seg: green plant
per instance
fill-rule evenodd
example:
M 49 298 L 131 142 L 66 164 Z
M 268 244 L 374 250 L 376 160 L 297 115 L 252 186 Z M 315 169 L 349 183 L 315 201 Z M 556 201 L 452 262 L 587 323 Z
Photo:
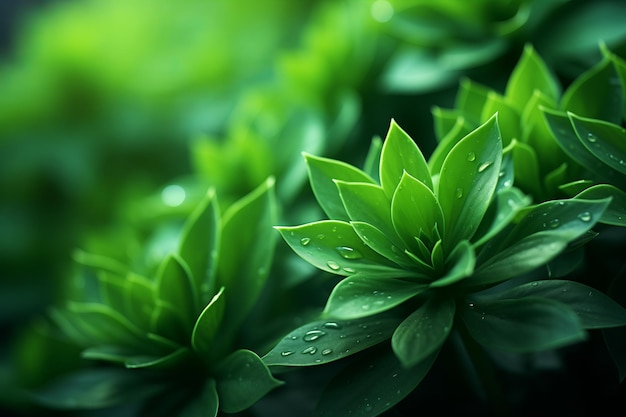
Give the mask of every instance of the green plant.
M 411 138 L 393 120 L 379 155 L 374 148 L 364 170 L 335 160 L 305 154 L 312 190 L 329 219 L 292 227 L 276 227 L 284 239 L 299 256 L 321 270 L 343 277 L 332 290 L 321 317 L 287 334 L 263 359 L 269 366 L 305 366 L 329 363 L 391 340 L 391 345 L 360 356 L 334 378 L 320 399 L 315 415 L 380 414 L 406 396 L 425 376 L 445 343 L 459 335 L 471 352 L 483 348 L 517 352 L 543 351 L 585 340 L 586 330 L 626 325 L 626 310 L 601 292 L 575 281 L 546 277 L 548 271 L 540 268 L 567 250 L 582 244 L 595 236 L 591 230 L 605 210 L 610 200 L 561 199 L 530 205 L 530 199 L 513 186 L 513 168 L 510 148 L 503 150 L 496 114 L 484 123 L 460 140 L 444 155 L 426 160 Z
M 242 326 L 265 285 L 273 257 L 275 239 L 271 227 L 277 216 L 272 178 L 221 213 L 215 192 L 210 191 L 187 219 L 172 245 L 175 249 L 161 260 L 158 266 L 141 271 L 134 270 L 107 256 L 78 252 L 75 259 L 86 267 L 80 270 L 66 306 L 52 311 L 52 317 L 69 341 L 82 349 L 82 357 L 94 363 L 64 376 L 35 392 L 35 398 L 46 406 L 70 409 L 96 409 L 142 402 L 140 414 L 149 415 L 217 415 L 219 409 L 230 413 L 244 410 L 281 383 L 272 376 L 257 354 L 250 350 L 251 338 L 241 333 Z

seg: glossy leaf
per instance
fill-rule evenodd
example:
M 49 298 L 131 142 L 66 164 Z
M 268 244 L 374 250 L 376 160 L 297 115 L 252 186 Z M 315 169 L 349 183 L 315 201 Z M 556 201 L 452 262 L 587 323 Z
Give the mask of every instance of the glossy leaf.
M 455 303 L 453 299 L 449 298 L 442 299 L 430 298 L 420 307 L 405 319 L 395 330 L 392 337 L 392 349 L 404 367 L 409 368 L 427 360 L 429 356 L 438 352 L 448 336 L 452 328 L 455 312 Z
M 375 181 L 380 182 L 379 171 L 380 162 L 382 151 L 383 142 L 380 137 L 376 136 L 372 140 L 366 156 L 363 168 L 363 171 L 368 175 Z
M 515 180 L 516 185 L 530 193 L 537 196 L 542 196 L 544 192 L 540 175 L 540 167 L 539 158 L 533 147 L 518 141 L 514 141 L 511 148 L 512 152 Z
M 393 226 L 405 244 L 410 250 L 415 251 L 415 237 L 419 237 L 424 233 L 433 244 L 437 239 L 432 233 L 433 226 L 437 225 L 441 229 L 445 228 L 442 210 L 435 196 L 430 188 L 406 172 L 405 171 L 393 195 L 391 203 L 391 218 Z
M 226 304 L 224 294 L 223 286 L 207 305 L 202 312 L 195 323 L 191 337 L 191 344 L 195 352 L 202 357 L 207 359 L 211 352 L 213 341 L 216 337 L 222 321 Z
M 487 121 L 498 113 L 498 127 L 501 133 L 502 141 L 505 146 L 509 144 L 513 140 L 518 140 L 523 136 L 520 123 L 521 115 L 519 111 L 501 95 L 493 91 L 488 94 L 487 100 L 482 110 L 481 120 Z
M 222 250 L 219 262 L 217 282 L 219 286 L 227 288 L 228 298 L 224 314 L 224 319 L 230 329 L 236 329 L 248 314 L 256 302 L 267 280 L 274 255 L 277 236 L 272 227 L 276 223 L 277 213 L 276 200 L 274 192 L 274 179 L 270 178 L 250 193 L 235 203 L 224 213 L 223 221 L 221 246 Z
M 350 223 L 361 240 L 369 247 L 389 260 L 405 268 L 414 268 L 414 262 L 398 247 L 403 247 L 403 244 L 398 244 L 396 240 L 391 240 L 395 235 L 395 231 L 391 238 L 379 229 L 368 223 L 360 222 L 352 222 Z
M 208 378 L 203 384 L 198 394 L 188 401 L 184 403 L 184 405 L 178 416 L 181 417 L 217 417 L 219 410 L 219 399 L 215 380 L 212 378 Z
M 496 294 L 493 296 L 499 299 L 515 299 L 527 297 L 540 297 L 558 301 L 566 305 L 576 313 L 583 328 L 590 329 L 617 327 L 626 325 L 626 309 L 606 295 L 596 289 L 580 283 L 568 280 L 542 280 L 530 282 Z
M 320 206 L 324 211 L 329 219 L 348 221 L 349 217 L 344 207 L 334 180 L 339 180 L 349 182 L 375 183 L 373 179 L 364 172 L 353 166 L 346 163 L 327 158 L 319 157 L 304 153 L 304 155 L 308 170 L 311 187 L 314 194 Z
M 242 411 L 250 407 L 269 392 L 284 383 L 274 378 L 264 362 L 252 351 L 241 349 L 234 352 L 220 362 L 217 373 L 217 390 L 220 402 L 220 409 L 226 413 L 234 413 Z
M 350 320 L 333 319 L 317 320 L 304 325 L 292 331 L 278 342 L 263 358 L 264 362 L 269 366 L 309 366 L 322 364 L 335 361 L 364 350 L 390 338 L 396 326 L 400 323 L 401 319 L 388 314 L 379 315 Z
M 569 116 L 578 137 L 582 144 L 597 158 L 609 167 L 622 174 L 622 176 L 626 175 L 626 130 L 619 125 L 599 120 L 580 117 L 570 112 Z M 626 185 L 626 177 L 621 177 L 621 184 Z
M 137 368 L 147 368 L 159 370 L 165 370 L 180 369 L 180 365 L 193 358 L 191 355 L 191 350 L 187 347 L 181 347 L 167 355 L 161 356 L 137 356 L 131 357 L 124 361 L 124 365 L 128 368 L 134 369 Z
M 215 291 L 215 275 L 217 268 L 221 228 L 219 208 L 214 191 L 210 190 L 199 205 L 192 213 L 187 220 L 182 233 L 179 249 L 179 254 L 188 266 L 201 304 L 206 302 L 211 293 Z
M 458 142 L 472 131 L 475 125 L 470 125 L 466 117 L 460 116 L 456 121 L 453 127 L 444 137 L 440 138 L 439 143 L 433 151 L 428 162 L 431 174 L 433 176 L 440 173 L 444 161 L 450 151 Z
M 626 226 L 626 192 L 625 192 L 610 184 L 597 184 L 585 189 L 576 195 L 575 198 L 590 200 L 599 200 L 611 198 L 611 201 L 599 220 L 599 222 L 612 225 L 621 226 Z
M 430 172 L 424 156 L 411 137 L 392 120 L 385 140 L 383 144 L 380 166 L 380 176 L 381 184 L 387 196 L 391 198 L 395 191 L 405 172 L 409 174 L 432 190 L 433 188 L 432 180 Z
M 516 188 L 506 188 L 497 192 L 475 236 L 479 238 L 472 244 L 476 247 L 482 246 L 504 229 L 511 223 L 519 211 L 530 204 L 531 199 Z
M 464 78 L 460 80 L 459 88 L 455 102 L 455 108 L 459 109 L 465 117 L 471 120 L 474 125 L 479 125 L 482 121 L 482 110 L 484 107 L 491 89 L 467 78 Z
M 198 310 L 198 301 L 196 291 L 189 271 L 184 262 L 178 255 L 172 254 L 163 261 L 157 273 L 156 291 L 158 298 L 175 307 L 177 313 L 180 317 L 182 323 L 186 330 L 190 333 Z
M 301 257 L 316 268 L 335 274 L 347 276 L 359 272 L 374 272 L 394 276 L 400 276 L 405 275 L 405 271 L 395 268 L 394 264 L 370 248 L 363 242 L 349 223 L 332 220 L 316 222 L 294 227 L 276 227 L 290 247 Z
M 391 408 L 411 393 L 425 377 L 435 361 L 437 354 L 433 354 L 411 368 L 405 369 L 392 351 L 386 347 L 366 353 L 338 373 L 331 381 L 324 390 L 313 414 L 314 417 L 354 416 L 379 415 Z
M 563 303 L 549 299 L 533 297 L 526 298 L 476 302 L 470 301 L 465 308 L 461 309 L 461 317 L 471 335 L 477 342 L 486 347 L 520 353 L 536 352 L 560 347 L 584 340 L 586 336 L 580 321 L 576 313 Z
M 412 278 L 408 272 L 404 279 L 397 279 L 364 274 L 356 274 L 346 278 L 336 285 L 328 299 L 324 312 L 329 317 L 345 319 L 352 319 L 374 315 L 390 309 L 425 291 L 429 287 L 422 277 Z
M 555 77 L 551 74 L 546 65 L 531 45 L 526 45 L 519 61 L 511 74 L 506 87 L 505 96 L 510 103 L 515 106 L 520 113 L 524 110 L 524 107 L 530 100 L 535 91 L 539 91 L 546 95 L 549 99 L 556 101 L 560 96 L 560 87 Z
M 470 239 L 477 229 L 488 207 L 497 183 L 502 155 L 502 145 L 495 114 L 491 119 L 464 138 L 449 153 L 442 167 L 437 195 L 445 220 L 444 245 L 449 252 L 458 242 L 464 239 Z
M 471 276 L 474 270 L 476 259 L 474 249 L 467 240 L 463 240 L 457 245 L 446 260 L 445 271 L 441 276 L 430 284 L 430 288 L 435 288 L 447 286 L 455 283 Z
M 561 106 L 563 110 L 576 114 L 583 117 L 599 119 L 620 125 L 623 116 L 624 106 L 622 95 L 622 90 L 619 78 L 611 59 L 606 58 L 591 69 L 587 71 L 576 79 L 563 95 Z
M 384 191 L 380 186 L 374 184 L 364 183 L 350 183 L 342 181 L 336 181 L 337 186 L 343 203 L 351 221 L 364 222 L 369 224 L 377 228 L 390 238 L 399 241 L 392 223 L 390 208 L 391 204 Z

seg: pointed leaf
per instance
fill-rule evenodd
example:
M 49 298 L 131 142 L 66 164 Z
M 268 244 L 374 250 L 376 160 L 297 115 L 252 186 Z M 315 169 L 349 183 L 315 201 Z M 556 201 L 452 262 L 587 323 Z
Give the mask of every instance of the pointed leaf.
M 223 286 L 204 309 L 198 318 L 193 329 L 191 340 L 191 344 L 195 352 L 206 359 L 211 353 L 211 348 L 223 318 L 225 306 L 224 288 Z
M 344 207 L 334 180 L 338 180 L 350 182 L 376 183 L 369 175 L 355 167 L 346 163 L 327 158 L 319 157 L 304 153 L 304 155 L 308 170 L 310 184 L 313 192 L 320 206 L 324 211 L 329 219 L 348 221 L 349 217 Z
M 276 222 L 277 214 L 276 199 L 274 191 L 274 179 L 270 178 L 250 193 L 232 205 L 224 214 L 221 245 L 222 251 L 220 256 L 217 281 L 219 286 L 228 288 L 228 300 L 224 314 L 224 321 L 230 329 L 238 329 L 240 324 L 248 314 L 256 302 L 268 278 L 274 254 L 277 236 L 272 227 Z
M 430 288 L 437 288 L 447 286 L 453 284 L 471 276 L 474 270 L 476 259 L 474 250 L 469 241 L 463 240 L 454 249 L 446 261 L 446 269 L 445 274 L 430 284 Z
M 220 402 L 220 409 L 226 413 L 235 413 L 247 409 L 275 388 L 284 383 L 274 378 L 264 362 L 252 351 L 241 349 L 234 352 L 222 361 L 219 365 L 217 381 L 217 390 Z
M 322 364 L 338 360 L 356 353 L 389 339 L 401 319 L 389 314 L 383 314 L 351 320 L 332 319 L 318 320 L 304 325 L 294 330 L 280 340 L 275 347 L 262 358 L 268 366 L 310 366 Z
M 498 115 L 498 128 L 501 133 L 502 141 L 505 146 L 509 145 L 513 140 L 518 140 L 522 138 L 521 123 L 521 112 L 519 111 L 501 95 L 492 90 L 488 95 L 485 105 L 482 110 L 481 120 L 487 121 L 496 114 Z
M 399 269 L 391 262 L 371 249 L 362 241 L 349 223 L 332 220 L 311 223 L 293 227 L 276 227 L 290 247 L 302 258 L 317 268 L 331 273 L 345 276 L 360 272 L 372 272 L 397 276 L 405 275 L 405 271 Z
M 598 184 L 585 189 L 576 195 L 575 198 L 590 200 L 599 200 L 611 198 L 611 201 L 599 220 L 599 222 L 612 225 L 621 226 L 626 226 L 626 192 L 625 192 L 610 184 Z
M 178 415 L 178 417 L 217 417 L 219 410 L 219 399 L 215 381 L 213 378 L 209 378 L 204 383 L 202 389 L 198 394 L 188 401 L 187 401 Z
M 128 368 L 134 369 L 135 368 L 146 368 L 164 370 L 180 369 L 180 365 L 186 361 L 192 359 L 191 350 L 187 347 L 181 347 L 165 356 L 136 356 L 125 359 L 124 365 Z
M 342 181 L 335 181 L 343 203 L 349 216 L 351 221 L 365 222 L 379 229 L 391 239 L 399 242 L 391 218 L 391 201 L 387 197 L 382 187 L 374 184 L 364 183 L 350 183 Z
M 329 316 L 344 319 L 352 319 L 369 316 L 388 310 L 423 292 L 428 288 L 428 284 L 410 281 L 411 277 L 407 271 L 406 280 L 357 274 L 346 278 L 338 283 L 333 290 L 324 309 L 324 313 Z
M 542 185 L 539 159 L 534 149 L 530 146 L 524 143 L 518 141 L 514 141 L 511 148 L 512 152 L 514 172 L 516 186 L 518 186 L 527 192 L 535 196 L 544 196 L 544 190 Z
M 320 417 L 380 415 L 410 394 L 419 384 L 427 374 L 437 357 L 436 353 L 429 356 L 412 368 L 405 368 L 390 349 L 385 346 L 366 353 L 341 371 L 333 378 L 323 392 L 315 410 L 313 416 Z
M 461 115 L 456 121 L 454 125 L 446 135 L 440 139 L 436 147 L 433 151 L 428 162 L 430 171 L 432 176 L 439 174 L 446 157 L 450 151 L 459 141 L 470 133 L 476 125 L 470 124 L 466 118 Z
M 421 151 L 411 137 L 392 120 L 385 140 L 383 145 L 380 168 L 380 174 L 381 184 L 389 199 L 391 198 L 405 171 L 424 184 L 431 189 L 433 188 L 432 178 L 426 161 Z
M 179 250 L 180 255 L 187 265 L 191 273 L 195 288 L 200 298 L 200 303 L 206 302 L 207 295 L 215 291 L 215 275 L 219 250 L 220 235 L 221 227 L 219 210 L 214 190 L 210 190 L 202 201 L 187 220 L 182 233 Z
M 380 160 L 381 158 L 383 142 L 380 137 L 377 136 L 373 138 L 364 163 L 363 170 L 366 174 L 370 176 L 374 181 L 380 182 L 379 173 Z
M 517 188 L 505 188 L 497 192 L 475 236 L 479 238 L 473 243 L 474 247 L 479 247 L 483 245 L 509 225 L 521 209 L 529 205 L 531 201 L 529 197 L 525 195 Z
M 609 167 L 622 174 L 621 180 L 620 184 L 626 185 L 626 149 L 626 130 L 619 125 L 599 120 L 580 117 L 570 112 L 569 116 L 578 137 L 582 144 L 597 158 Z
M 402 244 L 398 245 L 398 243 L 391 240 L 389 236 L 377 228 L 368 223 L 360 222 L 351 222 L 351 224 L 357 234 L 364 243 L 375 251 L 389 260 L 405 268 L 414 268 L 415 266 L 413 262 L 405 253 L 403 249 L 399 249 L 399 247 L 404 247 Z
M 445 220 L 444 248 L 451 250 L 459 242 L 464 239 L 470 239 L 477 229 L 489 205 L 497 183 L 502 155 L 502 145 L 495 114 L 491 119 L 464 138 L 450 151 L 443 165 L 439 182 L 438 197 Z
M 156 291 L 159 298 L 175 308 L 186 331 L 190 333 L 196 318 L 198 307 L 198 300 L 190 273 L 183 260 L 177 254 L 172 254 L 164 259 L 157 273 Z
M 557 348 L 584 340 L 586 335 L 575 312 L 563 303 L 543 298 L 531 297 L 517 299 L 510 299 L 493 301 L 471 302 L 460 311 L 462 319 L 473 338 L 479 343 L 486 347 L 521 353 L 535 352 Z
M 467 78 L 463 78 L 460 82 L 460 86 L 455 101 L 455 108 L 459 109 L 464 116 L 471 120 L 474 125 L 479 125 L 482 121 L 482 110 L 487 100 L 490 90 L 489 88 L 473 81 Z

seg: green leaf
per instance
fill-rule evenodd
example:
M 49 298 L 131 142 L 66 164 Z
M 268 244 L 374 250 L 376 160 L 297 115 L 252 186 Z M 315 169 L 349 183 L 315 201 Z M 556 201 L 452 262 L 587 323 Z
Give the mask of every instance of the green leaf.
M 445 220 L 444 246 L 449 252 L 461 240 L 470 239 L 477 229 L 489 205 L 497 183 L 502 156 L 502 144 L 495 114 L 491 119 L 464 138 L 450 151 L 442 167 L 437 195 Z
M 199 354 L 204 359 L 208 360 L 211 354 L 213 342 L 216 337 L 223 319 L 225 307 L 224 286 L 220 290 L 207 305 L 202 312 L 195 323 L 191 337 L 191 344 L 195 352 Z
M 146 355 L 142 356 L 136 356 L 128 358 L 124 363 L 127 368 L 135 369 L 136 368 L 147 368 L 159 370 L 164 370 L 181 369 L 181 364 L 183 364 L 189 360 L 193 360 L 193 356 L 191 354 L 191 350 L 187 347 L 181 347 L 167 355 L 161 356 L 150 356 Z
M 179 250 L 180 257 L 184 260 L 190 271 L 201 306 L 206 302 L 211 293 L 215 291 L 215 276 L 218 258 L 221 227 L 219 209 L 214 190 L 210 190 L 199 205 L 195 209 L 187 220 L 182 233 Z
M 350 223 L 361 240 L 369 247 L 389 260 L 405 268 L 411 269 L 415 267 L 414 262 L 407 256 L 403 250 L 398 248 L 403 246 L 403 245 L 391 240 L 388 234 L 384 233 L 379 229 L 368 223 L 360 222 L 352 222 Z
M 313 321 L 294 330 L 279 341 L 263 358 L 264 362 L 269 366 L 310 366 L 322 364 L 338 360 L 366 349 L 390 338 L 396 326 L 400 323 L 401 319 L 388 314 L 382 314 L 352 320 L 330 319 Z
M 400 241 L 392 224 L 391 213 L 391 203 L 381 186 L 368 183 L 350 183 L 337 180 L 336 182 L 342 201 L 351 221 L 365 222 L 377 228 L 398 244 Z
M 476 261 L 475 253 L 473 248 L 467 240 L 459 242 L 446 260 L 446 271 L 442 276 L 430 284 L 430 288 L 435 288 L 447 286 L 469 277 L 473 273 Z
M 517 186 L 531 193 L 535 196 L 542 196 L 544 192 L 540 175 L 540 170 L 539 159 L 534 149 L 528 145 L 518 141 L 514 141 L 511 148 L 512 152 L 515 180 Z
M 331 273 L 346 276 L 359 272 L 371 272 L 393 276 L 401 276 L 406 275 L 405 271 L 394 267 L 393 263 L 374 251 L 363 242 L 349 223 L 332 220 L 327 220 L 291 227 L 276 227 L 286 242 L 296 253 L 306 261 L 317 268 Z
M 417 251 L 415 237 L 421 237 L 423 233 L 433 243 L 437 240 L 432 231 L 434 226 L 437 226 L 441 231 L 444 227 L 444 219 L 441 207 L 431 189 L 427 187 L 424 183 L 413 177 L 405 171 L 393 195 L 391 203 L 391 219 L 393 223 L 393 227 L 404 243 L 412 252 Z
M 392 197 L 405 172 L 409 174 L 432 190 L 433 186 L 431 175 L 425 159 L 421 151 L 411 137 L 392 120 L 385 140 L 383 144 L 380 167 L 380 176 L 381 184 L 388 198 Z
M 489 93 L 486 103 L 482 110 L 481 120 L 487 121 L 496 114 L 498 115 L 498 127 L 501 134 L 503 144 L 506 146 L 513 140 L 518 140 L 522 137 L 521 124 L 521 113 L 502 96 L 494 91 Z
M 429 356 L 438 352 L 450 333 L 453 323 L 455 312 L 455 303 L 452 298 L 438 299 L 430 298 L 424 304 L 405 319 L 395 330 L 392 337 L 392 349 L 404 367 L 409 368 L 427 360 Z
M 275 388 L 284 383 L 274 378 L 264 362 L 252 351 L 241 349 L 234 352 L 220 362 L 217 372 L 217 390 L 220 402 L 220 409 L 226 413 L 235 413 L 247 409 Z
M 439 141 L 436 147 L 433 151 L 428 161 L 430 172 L 433 177 L 440 172 L 445 159 L 450 151 L 459 141 L 470 133 L 476 125 L 470 125 L 468 121 L 465 117 L 459 117 L 449 132 L 443 137 Z
M 372 349 L 340 371 L 331 381 L 324 390 L 314 412 L 313 417 L 320 417 L 380 415 L 402 400 L 414 390 L 428 373 L 438 355 L 433 354 L 413 367 L 408 369 L 401 364 L 393 352 L 386 345 L 380 349 Z
M 183 409 L 179 412 L 178 417 L 215 417 L 218 415 L 220 398 L 218 396 L 218 392 L 216 386 L 216 381 L 212 378 L 208 378 L 204 383 L 199 393 L 189 400 L 183 403 Z
M 539 91 L 553 101 L 556 102 L 560 96 L 560 87 L 556 78 L 552 75 L 544 62 L 531 45 L 527 44 L 525 47 L 521 57 L 510 76 L 506 87 L 505 94 L 507 101 L 517 109 L 521 114 L 525 106 L 529 102 L 535 91 Z
M 621 184 L 626 185 L 626 169 L 626 130 L 618 125 L 600 120 L 580 117 L 569 112 L 570 119 L 578 137 L 583 145 L 597 158 L 609 167 L 622 174 L 621 180 Z
M 157 392 L 162 388 L 160 384 L 155 383 L 147 378 L 145 374 L 124 369 L 108 368 L 87 368 L 62 376 L 40 389 L 34 392 L 32 396 L 36 403 L 56 409 L 97 409 L 109 407 L 131 401 L 139 401 Z
M 566 280 L 543 280 L 530 282 L 493 295 L 499 299 L 514 299 L 528 297 L 540 297 L 555 300 L 564 303 L 577 314 L 583 328 L 592 329 L 616 327 L 626 325 L 626 309 L 606 295 L 591 287 L 577 282 Z
M 379 169 L 382 150 L 383 142 L 380 137 L 376 136 L 372 140 L 367 154 L 364 162 L 363 171 L 368 175 L 375 181 L 380 181 L 379 174 Z
M 433 122 L 435 133 L 435 137 L 437 138 L 437 142 L 441 142 L 442 139 L 448 135 L 448 133 L 454 129 L 456 125 L 462 117 L 462 112 L 456 109 L 450 110 L 435 106 L 432 110 Z
M 586 336 L 578 316 L 571 308 L 560 302 L 543 298 L 531 297 L 490 301 L 470 301 L 465 307 L 460 309 L 461 317 L 471 335 L 477 342 L 486 347 L 520 353 L 534 352 L 557 348 L 584 340 Z
M 625 192 L 610 184 L 597 184 L 585 189 L 576 195 L 575 198 L 590 200 L 599 200 L 611 198 L 611 202 L 598 221 L 602 223 L 618 226 L 626 226 L 626 192 Z
M 308 170 L 310 183 L 312 190 L 320 206 L 327 215 L 329 219 L 348 221 L 349 217 L 344 207 L 334 180 L 339 180 L 347 182 L 357 182 L 370 183 L 374 184 L 375 182 L 369 175 L 355 167 L 346 163 L 327 158 L 319 157 L 304 153 L 304 155 Z
M 131 273 L 126 274 L 125 284 L 126 306 L 124 310 L 127 315 L 127 318 L 141 328 L 148 328 L 151 323 L 151 315 L 155 305 L 155 287 L 152 281 L 143 276 Z
M 185 327 L 186 327 L 182 320 L 179 312 L 176 306 L 174 306 L 168 302 L 158 299 L 154 305 L 154 307 L 151 313 L 152 317 L 149 329 L 152 332 L 180 344 L 184 344 L 188 342 L 191 330 L 186 331 Z
M 353 319 L 373 315 L 390 309 L 402 303 L 427 289 L 429 284 L 410 281 L 412 279 L 408 271 L 405 279 L 398 279 L 357 274 L 346 278 L 337 284 L 330 295 L 324 311 L 327 316 L 344 319 Z
M 611 59 L 605 58 L 595 66 L 578 77 L 563 94 L 561 108 L 565 111 L 573 113 L 583 117 L 599 119 L 620 125 L 623 116 L 624 106 L 621 87 L 619 78 Z
M 479 125 L 482 121 L 482 110 L 484 107 L 491 89 L 467 78 L 461 78 L 460 85 L 455 102 L 455 108 L 459 110 L 466 118 L 470 119 L 472 124 Z
M 179 316 L 186 332 L 190 334 L 199 308 L 197 296 L 190 273 L 183 260 L 177 254 L 171 254 L 162 262 L 157 273 L 156 289 L 157 297 L 175 308 L 176 312 Z
M 73 260 L 79 264 L 93 268 L 97 270 L 102 270 L 121 275 L 125 275 L 128 268 L 123 264 L 112 258 L 105 256 L 91 253 L 81 250 L 75 250 L 72 255 Z
M 114 310 L 126 315 L 126 303 L 127 299 L 126 290 L 125 276 L 103 270 L 99 270 L 98 273 L 98 281 L 102 298 L 102 303 L 108 306 Z
M 229 329 L 237 329 L 255 304 L 268 278 L 275 250 L 277 236 L 272 227 L 276 223 L 277 213 L 276 199 L 274 192 L 274 180 L 270 178 L 250 193 L 232 205 L 224 214 L 221 246 L 222 250 L 219 261 L 217 284 L 227 288 L 228 300 L 224 314 L 224 321 Z
M 530 204 L 531 199 L 516 188 L 503 188 L 497 192 L 481 223 L 475 235 L 478 239 L 473 244 L 474 247 L 479 247 L 486 243 L 510 224 L 520 210 Z

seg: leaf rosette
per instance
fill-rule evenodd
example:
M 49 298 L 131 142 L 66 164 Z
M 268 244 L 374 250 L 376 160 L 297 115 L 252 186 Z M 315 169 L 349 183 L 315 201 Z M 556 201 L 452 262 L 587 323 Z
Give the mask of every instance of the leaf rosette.
M 594 236 L 591 229 L 608 205 L 608 200 L 563 199 L 530 205 L 530 198 L 513 186 L 514 174 L 510 152 L 504 151 L 496 114 L 453 145 L 442 159 L 427 160 L 410 136 L 392 121 L 381 150 L 373 147 L 367 161 L 379 161 L 362 170 L 344 162 L 305 154 L 312 191 L 329 219 L 301 225 L 276 227 L 288 245 L 303 259 L 323 271 L 343 277 L 332 290 L 320 320 L 304 325 L 282 339 L 263 359 L 269 366 L 305 366 L 326 363 L 360 352 L 391 338 L 391 350 L 360 354 L 361 361 L 336 377 L 327 390 L 341 390 L 346 400 L 338 405 L 335 394 L 322 395 L 318 415 L 339 406 L 346 414 L 365 408 L 361 392 L 368 389 L 365 381 L 376 382 L 377 397 L 382 400 L 368 408 L 382 413 L 410 392 L 424 377 L 450 334 L 460 326 L 483 346 L 524 352 L 548 349 L 583 340 L 586 328 L 626 325 L 626 311 L 608 297 L 581 284 L 563 280 L 544 280 L 512 287 L 520 297 L 510 297 L 501 291 L 511 286 L 509 279 L 536 271 L 570 247 Z M 554 289 L 576 289 L 576 297 L 560 297 Z M 596 312 L 588 322 L 580 317 L 580 310 Z M 404 381 L 402 390 L 380 387 L 397 387 L 396 376 Z M 514 342 L 509 339 L 511 332 L 517 332 Z M 596 298 L 586 296 L 592 290 Z

